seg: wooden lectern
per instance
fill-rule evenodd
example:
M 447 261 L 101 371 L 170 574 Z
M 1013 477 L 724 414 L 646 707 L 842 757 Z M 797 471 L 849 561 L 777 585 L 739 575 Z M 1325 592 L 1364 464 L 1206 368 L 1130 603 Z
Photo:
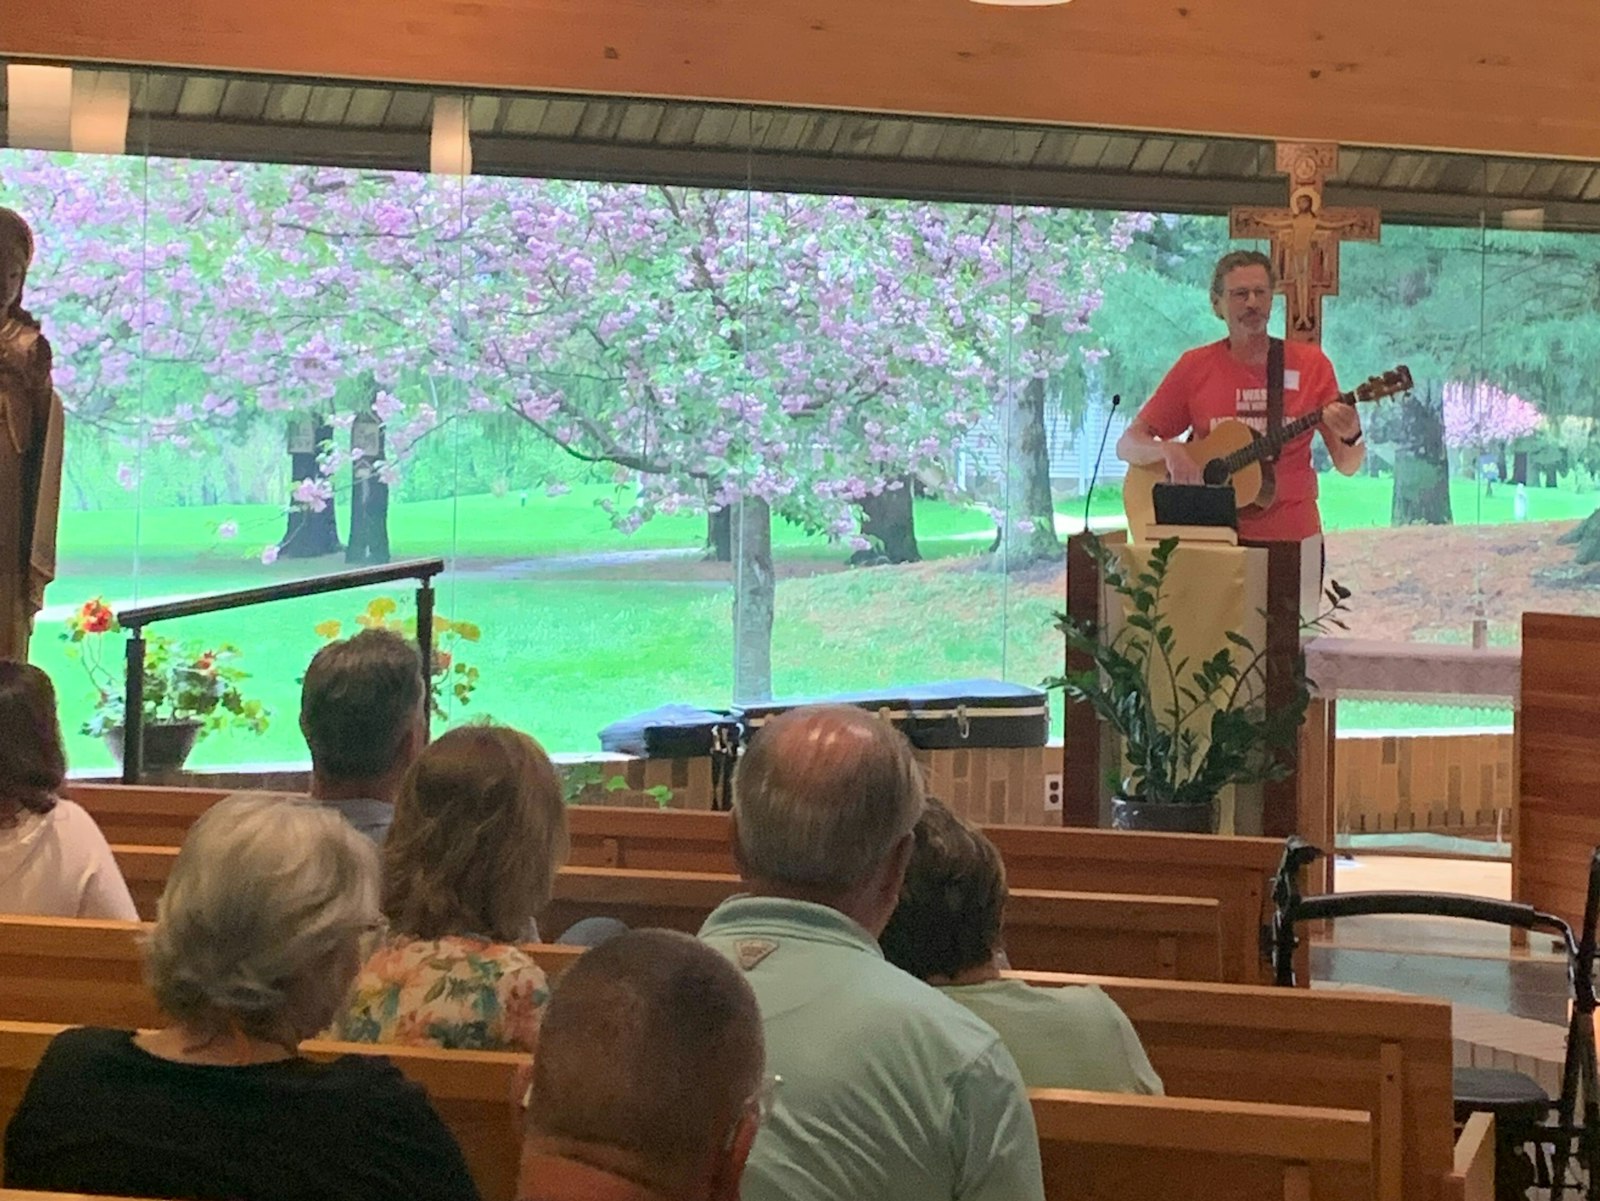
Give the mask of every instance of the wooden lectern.
M 1169 535 L 1181 538 L 1169 572 L 1169 612 L 1182 654 L 1197 662 L 1226 644 L 1225 630 L 1236 630 L 1267 650 L 1265 689 L 1267 705 L 1281 705 L 1292 697 L 1303 615 L 1313 614 L 1320 592 L 1321 542 L 1234 545 L 1231 531 L 1150 528 L 1128 554 L 1141 554 L 1141 546 Z M 1105 826 L 1110 797 L 1105 778 L 1121 751 L 1087 704 L 1068 702 L 1066 706 L 1063 817 L 1066 825 Z M 1293 833 L 1317 834 L 1318 825 L 1304 821 L 1301 813 L 1322 812 L 1320 792 L 1302 802 L 1302 776 L 1294 748 L 1288 749 L 1291 772 L 1283 779 L 1223 796 L 1219 832 L 1280 837 Z M 1103 586 L 1087 532 L 1069 538 L 1066 601 L 1067 615 L 1112 631 L 1120 620 L 1115 594 Z M 1068 653 L 1067 671 L 1079 671 L 1094 666 L 1087 657 Z M 1322 776 L 1314 764 L 1304 784 L 1315 790 Z M 1126 543 L 1123 535 L 1101 535 L 1103 542 Z

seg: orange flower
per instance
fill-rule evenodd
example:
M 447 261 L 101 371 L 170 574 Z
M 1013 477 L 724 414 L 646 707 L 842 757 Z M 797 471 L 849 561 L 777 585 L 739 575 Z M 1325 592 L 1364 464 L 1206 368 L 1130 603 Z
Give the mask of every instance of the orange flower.
M 84 604 L 79 615 L 80 622 L 86 632 L 97 634 L 106 632 L 110 629 L 114 619 L 113 611 L 99 599 L 95 598 Z
M 450 652 L 440 650 L 434 652 L 435 673 L 447 672 L 450 668 L 453 660 Z
M 207 651 L 198 658 L 193 665 L 195 669 L 201 671 L 208 671 L 212 669 L 215 661 L 215 652 L 211 651 Z

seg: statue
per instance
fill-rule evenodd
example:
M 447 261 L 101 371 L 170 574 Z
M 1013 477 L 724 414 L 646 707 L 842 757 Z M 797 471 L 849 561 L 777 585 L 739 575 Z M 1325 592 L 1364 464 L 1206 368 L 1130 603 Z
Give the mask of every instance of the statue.
M 54 578 L 56 532 L 61 480 L 63 411 L 52 385 L 52 353 L 39 323 L 22 305 L 24 282 L 34 254 L 34 238 L 28 224 L 14 211 L 0 207 L 0 658 L 25 660 L 35 614 L 42 606 L 45 586 Z

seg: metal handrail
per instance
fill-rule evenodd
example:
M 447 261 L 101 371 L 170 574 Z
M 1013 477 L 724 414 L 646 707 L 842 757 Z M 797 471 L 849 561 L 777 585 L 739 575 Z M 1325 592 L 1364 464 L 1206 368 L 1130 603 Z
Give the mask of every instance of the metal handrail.
M 116 614 L 117 623 L 129 631 L 125 691 L 122 783 L 137 784 L 142 773 L 143 677 L 145 658 L 145 627 L 158 621 L 217 612 L 288 599 L 339 592 L 382 583 L 411 579 L 419 581 L 416 593 L 417 641 L 425 680 L 430 679 L 434 602 L 433 577 L 445 571 L 442 557 L 355 569 L 258 587 L 130 608 Z M 425 704 L 425 721 L 431 709 Z

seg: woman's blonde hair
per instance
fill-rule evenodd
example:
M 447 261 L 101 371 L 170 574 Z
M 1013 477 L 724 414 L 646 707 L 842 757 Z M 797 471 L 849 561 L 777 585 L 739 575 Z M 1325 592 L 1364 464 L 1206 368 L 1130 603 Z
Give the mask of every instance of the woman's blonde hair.
M 393 932 L 422 938 L 474 934 L 505 943 L 525 940 L 533 919 L 549 902 L 555 874 L 569 853 L 565 805 L 559 777 L 544 750 L 528 735 L 504 726 L 474 725 L 451 730 L 427 747 L 409 769 L 401 785 L 383 855 L 384 907 Z

